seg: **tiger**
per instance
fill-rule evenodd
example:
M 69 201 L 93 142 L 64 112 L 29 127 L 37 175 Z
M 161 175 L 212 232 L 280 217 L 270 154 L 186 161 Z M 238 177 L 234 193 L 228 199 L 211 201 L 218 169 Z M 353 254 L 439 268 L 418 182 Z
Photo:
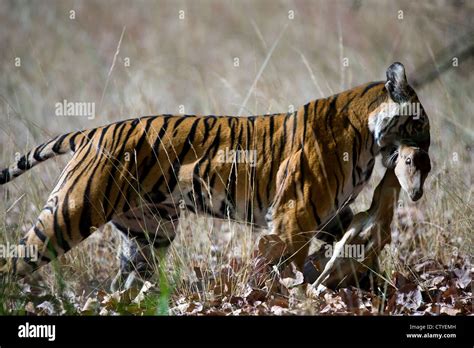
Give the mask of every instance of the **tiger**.
M 397 152 L 395 169 L 388 168 L 374 192 L 371 204 L 368 210 L 360 212 L 355 216 L 341 239 L 330 250 L 332 254 L 327 256 L 328 246 L 324 247 L 307 259 L 304 269 L 304 273 L 307 283 L 311 283 L 314 289 L 318 289 L 319 285 L 323 284 L 327 287 L 336 288 L 356 284 L 370 285 L 370 275 L 381 273 L 378 258 L 381 251 L 391 240 L 391 233 L 390 226 L 393 219 L 395 204 L 398 200 L 401 187 L 410 194 L 411 200 L 418 200 L 423 194 L 423 185 L 431 169 L 431 163 L 428 153 L 422 149 L 401 144 Z M 361 255 L 351 255 L 343 254 L 347 245 L 351 246 L 350 251 L 359 251 Z
M 0 184 L 4 184 L 53 156 L 72 153 L 72 157 L 66 165 L 33 226 L 19 242 L 18 247 L 35 245 L 40 253 L 36 261 L 28 257 L 8 258 L 1 261 L 0 273 L 23 277 L 73 248 L 102 226 L 109 222 L 120 231 L 127 242 L 121 251 L 119 274 L 115 278 L 126 284 L 133 278 L 148 279 L 155 273 L 156 257 L 166 251 L 175 237 L 180 215 L 184 211 L 247 223 L 281 237 L 285 244 L 285 262 L 292 262 L 301 270 L 308 252 L 310 238 L 333 234 L 319 233 L 336 221 L 348 220 L 352 213 L 348 206 L 359 194 L 371 177 L 376 157 L 381 153 L 385 167 L 394 166 L 390 159 L 400 144 L 413 144 L 428 151 L 430 139 L 428 117 L 413 88 L 408 84 L 404 66 L 397 61 L 387 68 L 385 81 L 367 83 L 326 98 L 311 101 L 291 112 L 245 117 L 208 115 L 172 115 L 142 116 L 91 129 L 62 134 L 32 149 L 9 167 L 0 171 Z M 412 103 L 419 106 L 416 116 L 401 112 Z

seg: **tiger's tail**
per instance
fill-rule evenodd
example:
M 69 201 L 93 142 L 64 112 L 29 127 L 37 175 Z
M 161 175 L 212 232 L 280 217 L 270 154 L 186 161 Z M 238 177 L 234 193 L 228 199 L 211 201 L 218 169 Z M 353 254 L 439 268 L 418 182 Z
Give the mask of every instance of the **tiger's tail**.
M 10 166 L 0 171 L 0 186 L 12 180 L 38 164 L 52 157 L 64 154 L 71 151 L 74 152 L 87 136 L 83 131 L 78 131 L 65 134 L 56 137 L 32 149 L 26 154 L 22 156 L 14 163 Z

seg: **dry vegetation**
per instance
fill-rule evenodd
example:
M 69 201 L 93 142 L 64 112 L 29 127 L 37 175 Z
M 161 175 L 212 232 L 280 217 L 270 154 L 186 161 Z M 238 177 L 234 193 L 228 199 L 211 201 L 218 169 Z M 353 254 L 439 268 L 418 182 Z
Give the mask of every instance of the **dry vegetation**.
M 50 1 L 46 3 L 0 0 L 0 165 L 5 166 L 34 145 L 63 132 L 93 127 L 135 116 L 162 113 L 178 113 L 181 104 L 187 114 L 254 114 L 285 111 L 292 105 L 300 105 L 312 99 L 323 97 L 368 81 L 384 79 L 385 70 L 395 59 L 404 62 L 409 77 L 422 63 L 437 67 L 436 52 L 464 33 L 474 29 L 474 5 L 468 1 L 229 1 Z M 117 237 L 108 226 L 57 262 L 40 270 L 35 285 L 6 285 L 0 292 L 0 313 L 139 314 L 313 314 L 322 313 L 389 314 L 472 313 L 471 262 L 473 247 L 473 138 L 473 58 L 461 61 L 438 78 L 417 91 L 431 121 L 433 171 L 427 179 L 424 197 L 414 205 L 403 193 L 393 226 L 393 242 L 381 257 L 387 285 L 371 293 L 353 288 L 324 293 L 318 300 L 307 300 L 297 288 L 289 289 L 293 275 L 271 273 L 265 287 L 255 289 L 254 255 L 258 234 L 249 227 L 199 216 L 182 216 L 179 234 L 157 278 L 161 292 L 153 288 L 138 295 L 138 289 L 109 295 L 108 286 L 117 269 Z M 43 205 L 67 159 L 58 158 L 38 167 L 11 183 L 0 188 L 0 242 L 14 242 L 30 227 Z M 55 116 L 55 103 L 63 100 L 96 102 L 96 119 Z M 365 209 L 382 172 L 379 166 L 369 186 L 355 203 L 356 210 Z M 349 67 L 342 67 L 341 60 L 349 58 Z M 15 57 L 21 57 L 21 67 L 15 67 Z M 184 20 L 178 18 L 180 9 L 186 11 Z M 266 63 L 266 58 L 276 41 L 276 47 Z M 290 10 L 294 11 L 294 20 L 287 18 Z M 70 10 L 75 10 L 75 19 L 70 19 Z M 403 10 L 403 19 L 398 19 L 399 10 Z

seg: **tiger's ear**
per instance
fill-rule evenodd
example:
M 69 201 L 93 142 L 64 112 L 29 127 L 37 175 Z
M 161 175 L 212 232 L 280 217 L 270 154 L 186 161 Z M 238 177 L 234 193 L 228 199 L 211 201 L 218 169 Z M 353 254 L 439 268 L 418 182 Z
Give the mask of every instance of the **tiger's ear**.
M 403 64 L 396 62 L 389 66 L 386 72 L 387 80 L 385 86 L 391 97 L 394 102 L 399 103 L 407 102 L 409 99 L 409 88 Z

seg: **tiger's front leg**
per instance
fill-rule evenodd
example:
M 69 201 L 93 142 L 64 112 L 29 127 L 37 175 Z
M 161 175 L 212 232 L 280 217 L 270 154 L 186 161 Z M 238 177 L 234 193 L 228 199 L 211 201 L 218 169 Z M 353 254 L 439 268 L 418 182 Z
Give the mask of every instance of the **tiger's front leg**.
M 271 233 L 279 237 L 276 242 L 270 237 L 264 237 L 260 244 L 259 250 L 266 249 L 264 258 L 271 263 L 281 263 L 294 262 L 299 271 L 303 272 L 304 263 L 309 251 L 310 242 L 320 222 L 315 204 L 315 190 L 313 186 L 315 179 L 308 166 L 302 149 L 301 149 L 281 164 L 277 176 L 276 198 L 271 208 Z

